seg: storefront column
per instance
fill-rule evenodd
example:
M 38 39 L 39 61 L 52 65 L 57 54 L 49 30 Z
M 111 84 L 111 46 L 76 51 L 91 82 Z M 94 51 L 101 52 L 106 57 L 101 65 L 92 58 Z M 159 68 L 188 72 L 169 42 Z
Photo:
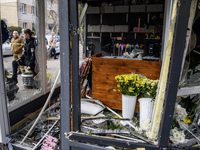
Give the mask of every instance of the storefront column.
M 39 77 L 43 80 L 39 80 L 41 81 L 41 85 L 42 93 L 45 94 L 47 93 L 47 80 L 46 75 L 47 57 L 46 45 L 45 38 L 45 0 L 37 0 L 36 5 L 37 10 L 36 15 L 37 13 L 36 23 L 37 23 L 36 25 L 38 33 L 35 34 L 38 36 L 38 45 L 39 61 L 38 59 L 40 66 L 39 64 L 40 68 L 41 76 Z
M 60 120 L 61 118 L 60 127 L 61 125 L 60 132 L 60 143 L 61 141 L 60 148 L 62 150 L 68 150 L 70 149 L 69 144 L 69 139 L 66 138 L 65 133 L 71 132 L 70 131 L 71 126 L 71 122 L 70 115 L 71 111 L 70 98 L 71 100 L 70 91 L 70 51 L 69 32 L 69 7 L 68 0 L 59 0 L 59 19 L 60 47 L 60 54 L 61 82 L 61 113 Z

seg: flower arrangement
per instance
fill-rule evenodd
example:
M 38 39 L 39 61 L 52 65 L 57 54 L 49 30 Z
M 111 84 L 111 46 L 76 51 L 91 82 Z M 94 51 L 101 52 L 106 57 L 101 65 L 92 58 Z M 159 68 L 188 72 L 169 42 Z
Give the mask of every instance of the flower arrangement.
M 141 90 L 141 84 L 145 77 L 141 75 L 137 74 L 123 74 L 121 75 L 117 75 L 115 78 L 115 79 L 117 83 L 117 88 L 120 93 L 124 95 L 135 96 L 139 95 Z M 116 89 L 113 90 L 116 91 Z
M 142 80 L 141 83 L 141 89 L 140 94 L 141 92 L 141 97 L 145 97 L 145 98 L 149 97 L 155 99 L 157 91 L 158 86 L 158 82 L 160 81 L 156 80 L 153 80 L 146 78 Z
M 187 124 L 191 123 L 191 120 L 187 118 L 188 114 L 185 108 L 181 107 L 182 106 L 176 103 L 174 117 L 172 124 L 172 128 L 170 132 L 170 141 L 176 146 L 183 143 L 187 142 L 186 138 L 185 137 L 184 130 L 182 130 L 180 124 Z

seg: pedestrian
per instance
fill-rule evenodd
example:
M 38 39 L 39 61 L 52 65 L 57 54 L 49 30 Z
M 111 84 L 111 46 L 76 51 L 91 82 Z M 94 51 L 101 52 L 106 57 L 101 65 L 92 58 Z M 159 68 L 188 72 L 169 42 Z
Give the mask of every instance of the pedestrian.
M 19 36 L 17 31 L 13 31 L 13 36 L 11 40 L 11 51 L 13 52 L 13 56 L 14 60 L 16 60 L 20 59 L 20 56 L 21 58 L 23 52 L 24 42 L 22 38 L 20 37 Z M 18 74 L 24 73 L 25 72 L 24 67 L 25 66 L 18 66 Z
M 9 33 L 7 29 L 7 26 L 4 20 L 1 19 L 1 31 L 2 45 L 5 41 L 6 43 L 7 38 L 8 40 L 9 34 Z
M 19 65 L 26 66 L 28 71 L 32 71 L 33 77 L 37 76 L 36 75 L 35 70 L 34 72 L 35 66 L 35 38 L 33 37 L 34 33 L 34 32 L 29 29 L 24 29 L 23 32 L 23 36 L 25 40 L 24 45 L 24 54 L 18 59 L 13 61 L 12 63 L 12 67 L 13 73 L 12 78 L 7 78 L 7 83 L 13 83 L 17 84 L 18 83 L 17 76 L 17 69 Z
M 54 57 L 54 59 L 58 59 L 56 56 L 56 50 L 55 49 L 56 45 L 56 41 L 55 32 L 52 32 L 51 36 L 50 36 L 48 41 L 49 49 L 49 57 L 55 56 Z

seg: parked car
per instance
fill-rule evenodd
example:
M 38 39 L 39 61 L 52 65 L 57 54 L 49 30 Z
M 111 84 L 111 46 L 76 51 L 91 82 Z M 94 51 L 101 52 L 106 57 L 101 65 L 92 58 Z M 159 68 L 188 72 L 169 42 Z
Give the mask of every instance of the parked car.
M 4 56 L 9 55 L 13 55 L 12 51 L 11 50 L 11 43 L 8 41 L 7 41 L 2 45 L 3 55 Z

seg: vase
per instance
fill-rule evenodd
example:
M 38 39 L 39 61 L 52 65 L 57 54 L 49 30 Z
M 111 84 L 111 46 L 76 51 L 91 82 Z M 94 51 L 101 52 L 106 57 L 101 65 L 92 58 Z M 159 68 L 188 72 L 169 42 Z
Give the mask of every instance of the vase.
M 134 115 L 135 108 L 137 97 L 138 96 L 134 96 L 124 95 L 122 93 L 122 114 L 123 118 L 125 118 L 132 119 Z
M 141 98 L 138 100 L 140 104 L 140 110 L 139 108 L 140 112 L 139 110 L 140 114 L 140 128 L 144 130 L 147 130 L 147 125 L 149 125 L 151 121 L 152 117 L 153 109 L 153 103 L 152 99 L 154 98 Z

